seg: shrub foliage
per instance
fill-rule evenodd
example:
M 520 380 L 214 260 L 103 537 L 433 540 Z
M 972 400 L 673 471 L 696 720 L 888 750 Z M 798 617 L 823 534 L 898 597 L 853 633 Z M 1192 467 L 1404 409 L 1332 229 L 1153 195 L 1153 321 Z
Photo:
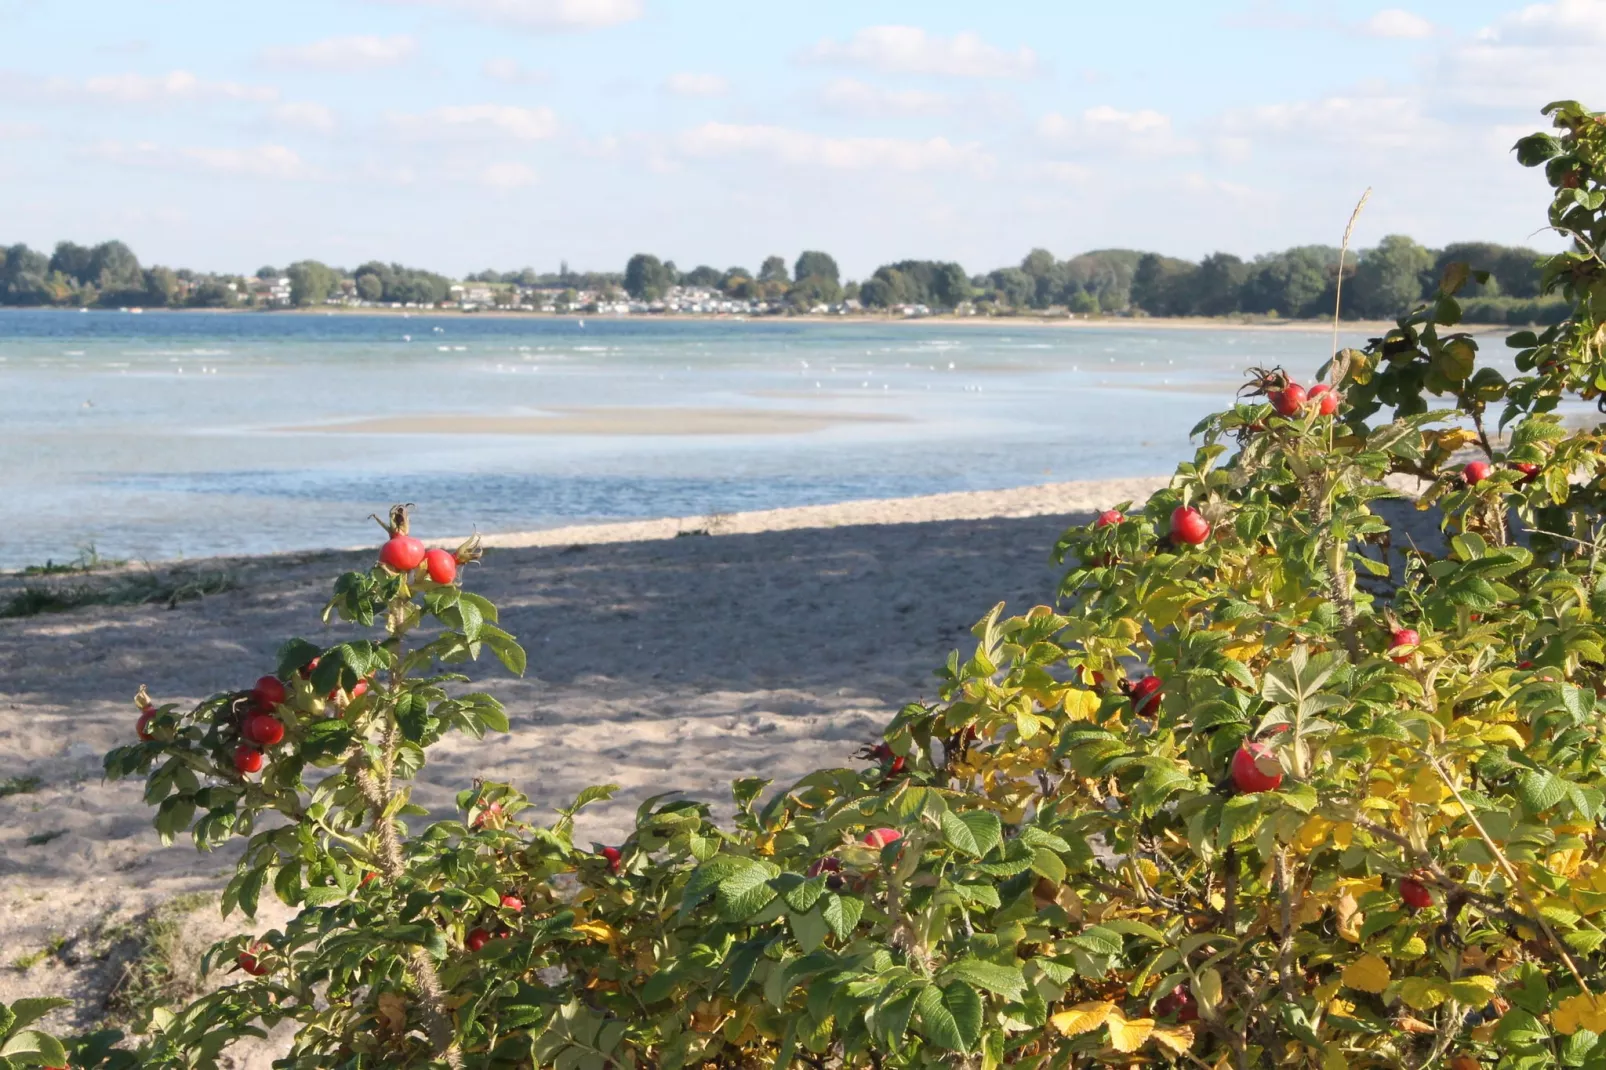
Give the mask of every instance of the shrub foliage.
M 1513 374 L 1480 357 L 1478 339 L 1456 329 L 1467 268 L 1451 264 L 1435 298 L 1363 349 L 1340 351 L 1320 373 L 1344 402 L 1292 404 L 1282 372 L 1257 373 L 1242 403 L 1201 423 L 1199 451 L 1153 499 L 1067 532 L 1057 550 L 1068 566 L 1056 605 L 981 620 L 974 650 L 940 670 L 940 702 L 904 707 L 859 767 L 821 770 L 778 792 L 757 778 L 733 784 L 734 819 L 718 821 L 706 803 L 668 796 L 645 801 L 622 844 L 576 844 L 574 815 L 612 790 L 595 787 L 544 823 L 511 785 L 477 782 L 458 796 L 459 816 L 419 829 L 407 787 L 445 734 L 508 730 L 503 709 L 453 670 L 488 650 L 517 673 L 525 659 L 488 602 L 458 585 L 382 566 L 338 580 L 329 611 L 376 636 L 327 646 L 291 640 L 270 685 L 148 715 L 144 740 L 107 755 L 110 776 L 143 775 L 162 837 L 190 834 L 201 849 L 249 838 L 224 906 L 251 916 L 265 894 L 299 909 L 284 929 L 219 944 L 210 960 L 237 978 L 187 1007 L 151 1013 L 134 1052 L 81 1041 L 77 1065 L 210 1066 L 231 1040 L 293 1018 L 297 1033 L 284 1067 L 1032 1067 L 1176 1061 L 1211 1066 L 1606 1066 L 1606 843 L 1606 761 L 1596 704 L 1606 691 L 1606 569 L 1601 550 L 1606 441 L 1574 418 L 1606 394 L 1606 119 L 1569 102 L 1547 107 L 1556 129 L 1518 142 L 1519 161 L 1544 169 L 1554 190 L 1549 222 L 1571 242 L 1543 271 L 1572 314 L 1544 331 L 1513 334 Z M 1440 508 L 1449 548 L 1440 556 L 1403 545 L 1374 508 L 1403 475 L 1425 481 L 1419 506 Z M 264 707 L 285 729 L 253 773 L 249 738 L 270 737 Z

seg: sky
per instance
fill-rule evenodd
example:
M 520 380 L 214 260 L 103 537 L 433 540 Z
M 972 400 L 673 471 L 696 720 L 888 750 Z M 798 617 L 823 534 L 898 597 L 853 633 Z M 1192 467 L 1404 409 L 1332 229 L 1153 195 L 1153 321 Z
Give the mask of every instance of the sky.
M 734 5 L 697 0 L 294 0 L 228 5 L 192 0 L 0 0 L 0 243 L 126 240 L 145 262 L 237 273 L 308 257 L 347 267 L 375 258 L 456 274 L 490 268 L 618 270 L 638 250 L 691 266 L 755 267 L 766 255 L 828 250 L 851 278 L 903 258 L 956 259 L 973 273 L 1018 262 L 1034 246 L 1067 257 L 1092 248 L 1134 247 L 1194 258 L 1219 250 L 1246 256 L 1303 243 L 1336 244 L 1360 192 L 1373 188 L 1355 244 L 1405 232 L 1430 246 L 1474 238 L 1549 248 L 1542 177 L 1515 164 L 1510 144 L 1545 124 L 1538 109 L 1562 97 L 1606 109 L 1606 0 L 1416 2 L 1407 8 L 1329 0 L 1149 0 L 1143 4 L 1054 0 L 844 2 Z

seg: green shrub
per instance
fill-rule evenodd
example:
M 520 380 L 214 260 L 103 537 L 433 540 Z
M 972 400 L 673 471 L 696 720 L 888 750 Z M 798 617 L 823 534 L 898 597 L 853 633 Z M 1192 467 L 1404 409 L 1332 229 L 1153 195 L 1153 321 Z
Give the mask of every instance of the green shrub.
M 821 770 L 776 793 L 761 779 L 735 783 L 736 819 L 722 825 L 701 801 L 659 798 L 644 803 L 625 842 L 604 847 L 573 842 L 574 813 L 612 790 L 593 788 L 545 824 L 511 786 L 479 782 L 458 796 L 460 817 L 412 831 L 408 785 L 445 732 L 506 731 L 502 708 L 449 669 L 489 650 L 517 673 L 525 658 L 484 598 L 427 578 L 398 509 L 382 566 L 338 580 L 329 612 L 380 634 L 327 647 L 291 640 L 272 680 L 183 709 L 150 706 L 140 722 L 147 739 L 106 756 L 110 776 L 144 775 L 164 839 L 188 831 L 202 848 L 249 838 L 223 905 L 251 915 L 265 893 L 300 909 L 284 930 L 218 945 L 210 958 L 239 979 L 179 1010 L 151 1012 L 136 1057 L 144 1067 L 211 1066 L 230 1040 L 292 1018 L 298 1027 L 285 1067 L 991 1067 L 1186 1061 L 1205 1066 L 1605 1066 L 1606 762 L 1596 698 L 1606 691 L 1606 576 L 1601 559 L 1604 446 L 1599 430 L 1567 431 L 1555 409 L 1566 398 L 1598 400 L 1606 383 L 1606 212 L 1606 120 L 1569 103 L 1550 107 L 1557 130 L 1518 142 L 1519 160 L 1545 169 L 1555 191 L 1550 223 L 1576 240 L 1546 266 L 1546 285 L 1570 303 L 1565 322 L 1515 335 L 1517 378 L 1478 365 L 1477 340 L 1457 330 L 1465 265 L 1450 265 L 1436 298 L 1365 349 L 1339 352 L 1321 374 L 1344 400 L 1332 415 L 1275 369 L 1256 373 L 1244 402 L 1198 426 L 1203 445 L 1163 492 L 1065 533 L 1059 604 L 979 622 L 974 651 L 948 659 L 937 704 L 906 706 L 857 768 Z M 1430 480 L 1420 504 L 1440 507 L 1450 550 L 1439 558 L 1401 543 L 1373 507 L 1399 473 Z M 269 738 L 268 715 L 284 728 L 258 775 L 242 733 Z

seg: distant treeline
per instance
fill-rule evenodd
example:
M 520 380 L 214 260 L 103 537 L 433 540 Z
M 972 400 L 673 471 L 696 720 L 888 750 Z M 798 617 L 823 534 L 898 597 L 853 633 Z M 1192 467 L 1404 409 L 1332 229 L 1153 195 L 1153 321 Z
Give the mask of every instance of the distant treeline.
M 802 308 L 852 299 L 871 309 L 921 306 L 946 311 L 968 303 L 986 314 L 1059 311 L 1082 315 L 1226 316 L 1245 314 L 1291 318 L 1331 315 L 1340 269 L 1340 249 L 1326 246 L 1301 246 L 1247 260 L 1218 252 L 1196 262 L 1133 250 L 1096 250 L 1062 261 L 1043 248 L 1031 251 L 1018 265 L 972 276 L 954 262 L 909 260 L 883 265 L 862 282 L 841 282 L 835 259 L 822 252 L 804 252 L 790 276 L 782 257 L 768 257 L 757 274 L 738 267 L 722 271 L 703 265 L 685 273 L 649 254 L 636 254 L 627 265 L 623 284 L 633 298 L 650 301 L 663 296 L 672 285 L 711 287 L 738 298 L 763 297 Z M 1480 242 L 1455 243 L 1434 251 L 1405 236 L 1388 236 L 1374 248 L 1348 255 L 1343 265 L 1345 318 L 1386 319 L 1400 315 L 1433 291 L 1447 264 L 1462 261 L 1490 275 L 1486 283 L 1471 282 L 1462 292 L 1465 319 L 1472 322 L 1546 323 L 1563 318 L 1564 301 L 1540 296 L 1539 251 Z
M 1470 241 L 1430 250 L 1407 237 L 1394 235 L 1341 261 L 1337 247 L 1303 246 L 1246 260 L 1220 252 L 1196 262 L 1136 250 L 1106 249 L 1060 260 L 1046 250 L 1034 249 L 1019 264 L 972 276 L 955 262 L 906 260 L 884 265 L 863 281 L 844 281 L 832 255 L 807 250 L 792 265 L 780 256 L 768 256 L 758 268 L 698 266 L 687 271 L 645 252 L 631 257 L 622 274 L 581 272 L 487 271 L 468 276 L 468 282 L 613 294 L 622 289 L 638 301 L 655 302 L 676 286 L 714 289 L 731 298 L 799 312 L 854 300 L 870 310 L 920 306 L 935 312 L 969 306 L 984 314 L 1049 313 L 1220 317 L 1244 314 L 1293 318 L 1329 315 L 1341 271 L 1344 278 L 1344 316 L 1382 320 L 1399 315 L 1431 292 L 1448 262 L 1463 261 L 1490 278 L 1463 290 L 1464 319 L 1471 322 L 1550 323 L 1563 315 L 1561 299 L 1541 296 L 1537 250 Z M 372 261 L 349 271 L 308 260 L 243 276 L 207 274 L 158 266 L 144 268 L 126 243 L 111 241 L 90 247 L 62 241 L 49 256 L 20 244 L 0 249 L 0 305 L 227 307 L 263 298 L 281 278 L 289 278 L 289 303 L 312 306 L 340 293 L 372 302 L 432 305 L 448 300 L 451 279 L 431 271 Z

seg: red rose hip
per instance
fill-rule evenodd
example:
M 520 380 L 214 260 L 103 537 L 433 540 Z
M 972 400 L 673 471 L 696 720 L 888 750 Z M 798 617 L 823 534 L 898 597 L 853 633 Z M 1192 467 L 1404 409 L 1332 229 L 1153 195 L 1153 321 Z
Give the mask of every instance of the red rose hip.
M 1102 528 L 1120 523 L 1125 519 L 1123 514 L 1117 510 L 1111 509 L 1100 512 L 1094 524 L 1095 528 Z
M 1518 481 L 1523 484 L 1531 483 L 1538 475 L 1541 467 L 1537 464 L 1526 462 L 1517 462 L 1511 466 L 1522 474 L 1522 478 Z
M 900 831 L 892 828 L 879 828 L 866 833 L 862 841 L 866 845 L 879 850 L 902 839 Z
M 1324 416 L 1330 416 L 1335 414 L 1339 405 L 1339 395 L 1333 388 L 1326 384 L 1319 384 L 1310 389 L 1308 401 L 1317 402 L 1319 413 Z
M 1295 383 L 1290 383 L 1282 390 L 1274 392 L 1269 396 L 1274 410 L 1284 417 L 1291 417 L 1297 415 L 1306 403 L 1308 395 L 1303 387 Z
M 1207 541 L 1211 532 L 1211 525 L 1198 510 L 1187 506 L 1179 506 L 1172 513 L 1169 530 L 1172 538 L 1179 542 L 1191 545 L 1197 545 Z
M 264 764 L 264 756 L 261 750 L 247 744 L 242 744 L 236 748 L 233 758 L 234 766 L 240 774 L 251 774 L 260 772 Z
M 1472 461 L 1465 465 L 1462 471 L 1462 478 L 1469 487 L 1474 486 L 1488 478 L 1492 470 L 1488 462 L 1482 461 Z
M 521 913 L 524 909 L 524 902 L 518 896 L 512 895 L 503 895 L 500 900 L 500 904 L 502 908 Z
M 438 584 L 449 584 L 455 581 L 458 570 L 458 563 L 454 554 L 447 550 L 436 548 L 427 551 L 424 558 L 430 580 Z
M 1401 628 L 1395 630 L 1391 635 L 1391 650 L 1406 647 L 1412 648 L 1401 654 L 1391 655 L 1393 661 L 1399 664 L 1408 664 L 1420 641 L 1420 636 L 1416 630 L 1409 628 Z
M 1231 763 L 1231 774 L 1235 785 L 1240 792 L 1248 794 L 1274 790 L 1281 784 L 1283 777 L 1281 763 L 1272 749 L 1262 742 L 1245 742 L 1235 754 Z
M 1163 683 L 1159 677 L 1151 675 L 1138 680 L 1131 685 L 1128 693 L 1132 703 L 1134 712 L 1139 715 L 1147 716 L 1157 711 Z
M 245 739 L 260 746 L 275 746 L 283 740 L 285 733 L 284 725 L 276 718 L 270 714 L 258 712 L 247 717 L 242 727 L 242 734 Z
M 288 695 L 287 687 L 275 676 L 265 675 L 257 680 L 252 689 L 251 694 L 259 706 L 269 709 L 285 702 Z
M 609 846 L 604 846 L 599 852 L 603 858 L 607 861 L 611 872 L 616 873 L 620 872 L 622 855 L 620 851 L 617 847 Z
M 490 932 L 482 928 L 475 928 L 466 935 L 464 943 L 467 950 L 471 952 L 479 952 L 491 938 Z
M 1399 886 L 1400 896 L 1405 905 L 1413 912 L 1431 906 L 1433 902 L 1431 892 L 1419 881 L 1413 878 L 1408 877 L 1400 879 Z
M 381 548 L 379 557 L 381 564 L 396 572 L 405 573 L 417 568 L 427 555 L 423 542 L 412 535 L 398 534 L 389 539 Z
M 158 713 L 155 706 L 147 706 L 142 711 L 136 723 L 136 733 L 139 740 L 144 741 L 150 741 L 155 738 L 150 731 L 150 725 Z
M 254 954 L 250 952 L 241 952 L 236 959 L 236 964 L 242 971 L 252 976 L 262 976 L 271 972 L 268 968 L 262 965 Z

